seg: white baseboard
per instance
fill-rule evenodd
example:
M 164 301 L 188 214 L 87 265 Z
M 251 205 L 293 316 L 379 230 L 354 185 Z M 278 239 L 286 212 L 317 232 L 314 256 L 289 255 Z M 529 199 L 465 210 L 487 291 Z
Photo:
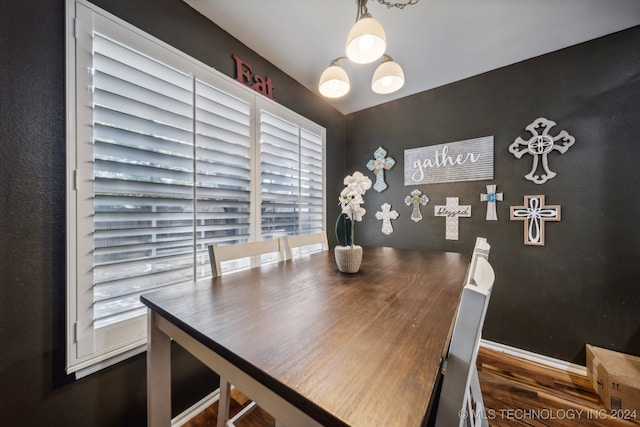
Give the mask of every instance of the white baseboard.
M 578 375 L 587 376 L 586 367 L 558 359 L 553 358 L 521 349 L 490 341 L 481 338 L 481 346 L 489 349 L 507 354 L 516 357 L 557 369 Z
M 214 403 L 219 400 L 220 394 L 220 390 L 216 389 L 215 391 L 206 396 L 202 399 L 181 413 L 171 420 L 171 427 L 181 427 Z

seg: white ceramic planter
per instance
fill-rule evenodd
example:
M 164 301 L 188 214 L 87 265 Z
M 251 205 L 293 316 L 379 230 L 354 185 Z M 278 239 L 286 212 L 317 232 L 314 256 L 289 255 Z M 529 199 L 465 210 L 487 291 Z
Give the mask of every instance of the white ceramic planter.
M 363 250 L 361 246 L 355 245 L 353 246 L 336 246 L 334 251 L 337 266 L 340 271 L 344 273 L 355 273 L 359 271 L 362 259 Z

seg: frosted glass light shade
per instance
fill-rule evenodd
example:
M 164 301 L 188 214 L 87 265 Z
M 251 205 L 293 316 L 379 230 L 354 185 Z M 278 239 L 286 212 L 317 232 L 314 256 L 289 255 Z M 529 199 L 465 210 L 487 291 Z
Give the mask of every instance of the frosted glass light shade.
M 319 90 L 322 95 L 329 98 L 337 98 L 345 95 L 350 89 L 350 85 L 348 76 L 345 70 L 338 65 L 332 64 L 321 74 L 319 85 Z
M 405 80 L 403 71 L 399 64 L 389 59 L 384 61 L 381 65 L 378 66 L 374 73 L 371 86 L 373 91 L 379 94 L 388 94 L 399 90 L 404 84 Z
M 380 58 L 384 53 L 386 49 L 386 37 L 382 25 L 376 20 L 369 15 L 365 15 L 355 23 L 348 34 L 346 46 L 346 56 L 353 62 L 361 64 L 365 64 L 370 63 Z

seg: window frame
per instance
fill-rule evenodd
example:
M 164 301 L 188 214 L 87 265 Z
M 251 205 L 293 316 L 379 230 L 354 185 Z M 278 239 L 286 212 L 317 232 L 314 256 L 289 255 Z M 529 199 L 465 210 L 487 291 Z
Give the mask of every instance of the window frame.
M 287 120 L 294 120 L 301 126 L 311 127 L 322 135 L 322 224 L 326 231 L 326 130 L 321 126 L 280 105 L 249 88 L 113 15 L 84 0 L 67 0 L 66 41 L 66 85 L 67 133 L 66 202 L 67 254 L 66 259 L 67 281 L 67 354 L 66 367 L 68 373 L 74 373 L 79 378 L 146 350 L 146 314 L 98 330 L 85 320 L 93 302 L 92 288 L 93 278 L 89 265 L 93 266 L 93 247 L 85 236 L 93 232 L 93 222 L 85 212 L 93 212 L 93 198 L 81 196 L 94 193 L 91 180 L 85 178 L 93 175 L 92 157 L 93 133 L 91 127 L 82 125 L 91 121 L 91 105 L 85 100 L 92 97 L 81 93 L 81 88 L 91 86 L 90 74 L 84 66 L 88 58 L 76 58 L 77 52 L 91 52 L 91 47 L 83 46 L 77 49 L 76 44 L 91 43 L 91 32 L 98 27 L 100 33 L 117 34 L 115 39 L 136 50 L 191 75 L 194 82 L 198 80 L 251 101 L 251 179 L 250 202 L 250 241 L 261 238 L 260 197 L 260 168 L 259 113 L 261 108 L 275 115 L 285 114 Z M 194 278 L 198 268 L 196 246 L 198 236 L 194 232 Z M 194 211 L 194 231 L 197 230 L 196 212 Z M 194 145 L 196 139 L 194 114 Z M 194 207 L 198 203 L 194 193 Z

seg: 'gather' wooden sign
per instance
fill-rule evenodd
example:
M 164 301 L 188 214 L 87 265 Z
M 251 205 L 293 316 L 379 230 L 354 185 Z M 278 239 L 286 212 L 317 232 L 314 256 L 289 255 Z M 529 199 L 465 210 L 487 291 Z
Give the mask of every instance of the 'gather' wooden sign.
M 494 168 L 494 136 L 488 136 L 478 138 L 436 145 L 404 150 L 404 186 L 425 184 L 482 180 L 492 180 Z

